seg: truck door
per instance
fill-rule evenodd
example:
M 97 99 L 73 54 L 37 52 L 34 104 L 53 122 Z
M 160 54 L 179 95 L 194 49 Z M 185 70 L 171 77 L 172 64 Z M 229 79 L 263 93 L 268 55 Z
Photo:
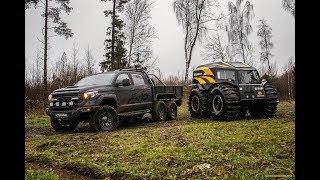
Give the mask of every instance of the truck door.
M 135 90 L 133 94 L 132 95 L 133 101 L 135 102 L 134 109 L 137 110 L 141 110 L 150 109 L 152 105 L 152 97 L 151 86 L 143 76 L 141 73 L 131 73 L 131 76 L 133 81 L 133 85 Z
M 133 84 L 129 85 L 131 86 L 117 86 L 115 92 L 117 97 L 118 103 L 118 113 L 129 112 L 134 105 L 134 102 L 132 102 L 130 101 L 131 95 L 134 90 L 134 88 Z M 128 79 L 132 82 L 132 81 L 127 73 L 121 73 L 123 74 L 119 74 L 115 81 L 115 83 L 121 83 L 123 79 Z

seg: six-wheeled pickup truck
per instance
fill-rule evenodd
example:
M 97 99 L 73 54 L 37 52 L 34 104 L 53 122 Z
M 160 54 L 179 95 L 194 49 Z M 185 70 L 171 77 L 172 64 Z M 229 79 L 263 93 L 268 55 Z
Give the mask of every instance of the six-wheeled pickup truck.
M 148 74 L 142 69 L 132 68 L 134 69 L 125 69 L 106 72 L 89 76 L 84 78 L 74 85 L 53 91 L 48 97 L 49 102 L 49 106 L 45 111 L 50 117 L 52 127 L 56 131 L 71 131 L 75 130 L 79 122 L 89 122 L 90 126 L 93 131 L 110 131 L 116 129 L 121 119 L 130 116 L 142 117 L 145 113 L 151 113 L 153 121 L 162 121 L 176 119 L 177 115 L 177 106 L 181 106 L 183 90 L 183 86 L 165 86 L 157 76 Z

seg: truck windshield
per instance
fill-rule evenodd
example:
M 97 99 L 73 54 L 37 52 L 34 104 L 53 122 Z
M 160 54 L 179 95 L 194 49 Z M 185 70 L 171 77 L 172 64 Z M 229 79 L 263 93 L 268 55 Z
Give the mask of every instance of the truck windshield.
M 239 80 L 240 84 L 258 84 L 260 83 L 260 79 L 257 71 L 255 70 L 246 70 L 244 71 L 239 71 Z
M 112 81 L 114 78 L 115 74 L 113 73 L 104 73 L 102 74 L 98 74 L 86 77 L 82 79 L 77 83 L 76 82 L 75 86 L 79 86 L 94 85 L 111 85 Z

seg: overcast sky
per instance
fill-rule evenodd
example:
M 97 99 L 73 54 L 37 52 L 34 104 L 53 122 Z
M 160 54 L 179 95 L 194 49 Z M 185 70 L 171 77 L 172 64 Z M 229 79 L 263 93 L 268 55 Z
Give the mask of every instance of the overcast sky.
M 54 37 L 50 39 L 49 61 L 49 65 L 54 64 L 63 51 L 66 51 L 68 57 L 70 60 L 73 43 L 75 43 L 79 49 L 78 57 L 84 58 L 84 49 L 89 46 L 97 65 L 103 59 L 104 49 L 104 44 L 106 28 L 110 25 L 110 18 L 104 17 L 103 11 L 109 7 L 108 3 L 102 2 L 99 0 L 71 0 L 71 5 L 73 9 L 69 16 L 62 16 L 63 19 L 73 31 L 74 36 L 66 41 L 63 37 Z M 178 25 L 172 6 L 173 0 L 155 0 L 154 7 L 152 11 L 152 18 L 151 23 L 157 30 L 158 37 L 154 41 L 154 54 L 158 59 L 158 66 L 164 75 L 176 75 L 178 71 L 181 75 L 185 70 L 183 43 L 184 34 L 181 26 Z M 249 0 L 253 3 L 255 16 L 252 22 L 254 30 L 249 37 L 252 44 L 255 50 L 254 59 L 258 61 L 258 55 L 259 51 L 257 33 L 258 20 L 264 17 L 273 30 L 273 36 L 274 48 L 271 50 L 274 55 L 273 60 L 277 62 L 279 70 L 287 63 L 290 56 L 295 57 L 295 21 L 292 15 L 288 12 L 284 11 L 281 5 L 282 0 Z M 40 15 L 44 8 L 38 7 L 37 9 L 31 8 L 25 11 L 25 45 L 26 67 L 28 69 L 34 64 L 37 53 L 43 46 L 37 39 L 37 37 L 42 40 L 41 28 L 43 27 L 43 20 Z M 194 67 L 206 63 L 201 56 L 201 45 L 197 44 L 190 67 Z M 220 0 L 220 10 L 227 12 L 227 0 Z M 209 34 L 215 32 L 207 32 Z

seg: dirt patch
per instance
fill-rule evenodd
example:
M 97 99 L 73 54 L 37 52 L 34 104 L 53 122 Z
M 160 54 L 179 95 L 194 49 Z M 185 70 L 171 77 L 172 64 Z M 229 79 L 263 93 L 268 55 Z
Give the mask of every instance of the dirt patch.
M 26 163 L 25 166 L 26 169 L 32 169 L 37 170 L 50 171 L 56 174 L 62 179 L 79 180 L 90 180 L 95 179 L 90 177 L 89 177 L 77 174 L 77 173 L 64 169 L 54 166 L 47 165 L 39 163 L 34 163 L 34 162 L 32 163 Z

